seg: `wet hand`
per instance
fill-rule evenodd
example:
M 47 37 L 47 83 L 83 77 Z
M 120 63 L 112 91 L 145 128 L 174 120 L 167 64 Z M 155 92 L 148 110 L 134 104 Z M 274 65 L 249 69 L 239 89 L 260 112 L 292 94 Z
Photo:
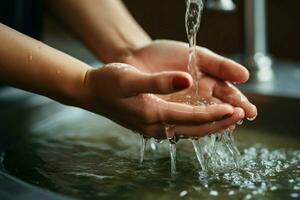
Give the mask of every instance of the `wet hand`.
M 84 84 L 84 94 L 82 97 L 82 107 L 89 110 L 105 116 L 122 125 L 150 137 L 161 138 L 165 138 L 165 125 L 168 124 L 176 125 L 175 129 L 175 133 L 179 135 L 190 136 L 202 136 L 208 133 L 227 128 L 241 119 L 245 117 L 243 110 L 222 103 L 214 105 L 202 106 L 193 106 L 180 103 L 172 102 L 167 101 L 159 95 L 165 95 L 184 90 L 192 87 L 192 79 L 188 73 L 181 71 L 168 71 L 153 73 L 143 72 L 127 64 L 113 63 L 97 69 L 90 69 L 86 74 Z
M 254 119 L 257 115 L 257 110 L 255 106 L 248 101 L 248 99 L 231 83 L 243 83 L 247 81 L 249 77 L 249 73 L 244 67 L 237 63 L 214 53 L 207 49 L 198 46 L 197 51 L 197 64 L 200 71 L 204 74 L 206 74 L 205 78 L 200 80 L 199 87 L 200 85 L 200 92 L 205 92 L 205 98 L 210 97 L 219 101 L 233 105 L 235 107 L 239 107 L 244 110 L 246 118 Z M 143 71 L 149 72 L 172 71 L 187 71 L 189 49 L 187 43 L 167 40 L 157 40 L 142 48 L 137 49 L 131 52 L 131 54 L 123 56 L 120 60 L 121 61 L 132 65 Z

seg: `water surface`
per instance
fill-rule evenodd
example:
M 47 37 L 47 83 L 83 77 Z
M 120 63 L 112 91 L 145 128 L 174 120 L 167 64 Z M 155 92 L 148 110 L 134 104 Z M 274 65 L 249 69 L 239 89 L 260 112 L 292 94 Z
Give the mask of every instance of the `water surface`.
M 168 142 L 159 145 L 157 151 L 153 151 L 147 146 L 143 165 L 139 165 L 139 151 L 140 137 L 106 119 L 78 109 L 61 106 L 54 103 L 45 106 L 39 106 L 13 113 L 7 117 L 8 130 L 14 133 L 15 142 L 6 152 L 4 158 L 4 167 L 12 174 L 25 181 L 53 191 L 80 199 L 193 199 L 299 199 L 300 191 L 300 139 L 285 136 L 279 133 L 271 133 L 255 130 L 255 123 L 245 129 L 240 127 L 234 134 L 242 154 L 242 162 L 241 169 L 229 172 L 209 174 L 203 173 L 196 159 L 191 141 L 180 141 L 177 146 L 177 173 L 175 177 L 170 177 L 170 163 L 168 147 Z

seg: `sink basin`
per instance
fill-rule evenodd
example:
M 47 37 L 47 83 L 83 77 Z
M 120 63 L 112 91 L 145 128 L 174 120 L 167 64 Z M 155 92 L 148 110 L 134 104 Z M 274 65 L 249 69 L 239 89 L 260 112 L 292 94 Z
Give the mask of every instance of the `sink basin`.
M 37 199 L 95 199 L 99 198 L 118 199 L 171 199 L 184 197 L 191 199 L 208 199 L 218 196 L 228 200 L 232 194 L 237 199 L 252 197 L 294 199 L 299 197 L 300 191 L 300 155 L 300 137 L 299 133 L 300 99 L 265 95 L 246 92 L 248 97 L 257 105 L 259 112 L 258 118 L 252 122 L 247 121 L 235 131 L 235 137 L 243 155 L 252 155 L 254 151 L 268 156 L 270 166 L 278 159 L 283 163 L 279 165 L 278 172 L 272 171 L 276 175 L 266 174 L 266 181 L 256 181 L 255 189 L 250 187 L 240 188 L 236 185 L 215 181 L 210 182 L 208 189 L 200 183 L 201 172 L 195 158 L 189 141 L 182 141 L 178 143 L 178 173 L 175 179 L 169 175 L 169 159 L 165 141 L 155 153 L 148 145 L 144 165 L 138 165 L 140 137 L 104 118 L 77 108 L 65 106 L 43 97 L 18 90 L 6 89 L 0 96 L 0 105 L 1 109 L 0 118 L 1 148 L 3 161 L 0 168 L 0 185 L 8 185 L 15 189 L 10 191 L 0 186 L 0 199 L 26 199 L 26 193 Z M 24 191 L 17 195 L 15 190 Z M 277 176 L 278 181 L 271 185 Z M 291 166 L 284 167 L 287 163 Z M 294 158 L 294 164 L 290 162 Z

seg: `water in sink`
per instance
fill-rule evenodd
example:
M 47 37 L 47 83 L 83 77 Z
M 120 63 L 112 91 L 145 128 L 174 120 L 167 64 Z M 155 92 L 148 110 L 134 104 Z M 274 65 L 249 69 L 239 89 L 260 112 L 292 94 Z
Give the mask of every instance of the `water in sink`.
M 168 147 L 168 143 L 158 144 L 158 150 L 154 151 L 147 145 L 143 166 L 139 164 L 139 152 L 138 147 L 139 137 L 130 131 L 116 125 L 108 120 L 75 108 L 63 107 L 54 104 L 12 114 L 9 119 L 13 131 L 18 139 L 17 143 L 7 150 L 4 159 L 4 167 L 12 174 L 26 181 L 58 193 L 64 194 L 81 199 L 175 199 L 299 199 L 300 191 L 300 143 L 298 139 L 272 133 L 255 131 L 250 128 L 237 130 L 236 136 L 242 156 L 242 164 L 239 170 L 224 173 L 206 174 L 201 171 L 190 142 L 182 140 L 177 145 L 179 150 L 177 156 L 177 175 L 171 178 L 169 168 L 170 164 Z M 18 127 L 13 126 L 17 123 Z

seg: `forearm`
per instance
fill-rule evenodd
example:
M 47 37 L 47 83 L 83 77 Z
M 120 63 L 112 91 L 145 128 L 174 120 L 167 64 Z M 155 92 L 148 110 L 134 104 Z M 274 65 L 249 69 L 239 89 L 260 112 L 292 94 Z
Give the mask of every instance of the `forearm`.
M 83 82 L 86 71 L 89 69 L 89 66 L 70 56 L 52 48 L 38 41 L 24 35 L 0 23 L 0 80 L 2 83 L 41 94 L 62 102 L 68 104 L 75 104 L 80 98 L 80 92 L 83 86 Z
M 130 14 L 120 0 L 61 0 L 59 1 L 47 0 L 47 6 L 52 12 L 75 32 L 95 54 L 100 59 L 104 62 L 112 62 L 117 60 L 120 56 L 125 55 L 134 49 L 138 48 L 147 44 L 152 40 L 137 23 Z

